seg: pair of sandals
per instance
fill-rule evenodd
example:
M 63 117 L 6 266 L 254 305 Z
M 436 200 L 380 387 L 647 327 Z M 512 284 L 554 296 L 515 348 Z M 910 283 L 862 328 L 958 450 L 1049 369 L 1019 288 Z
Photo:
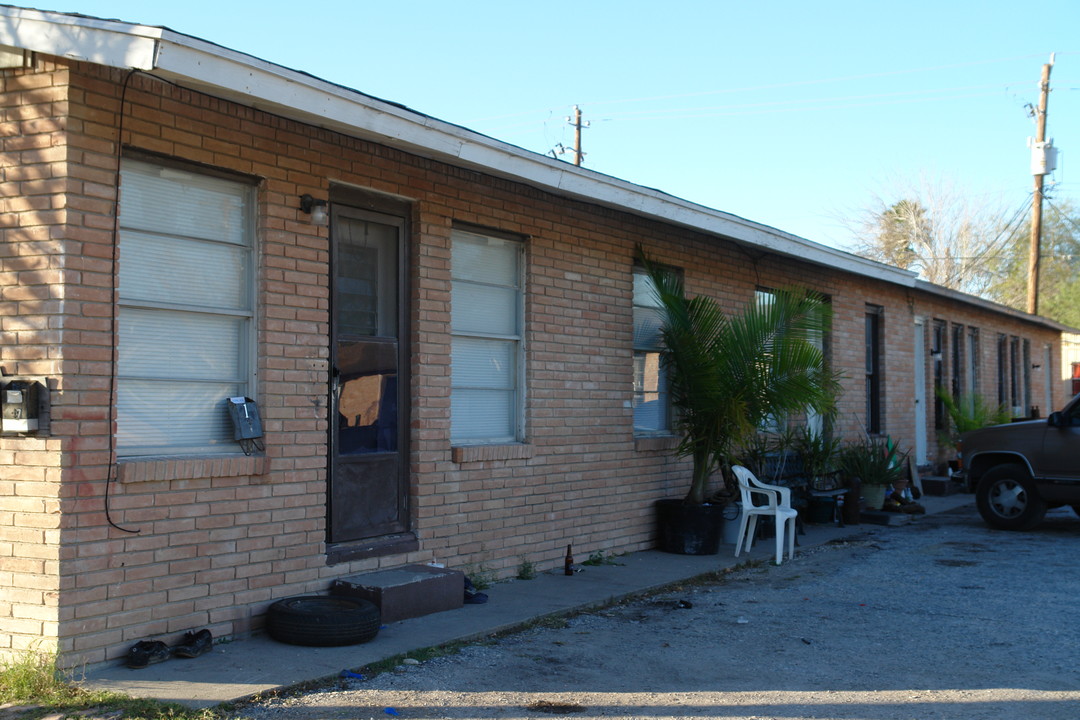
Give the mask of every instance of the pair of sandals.
M 127 657 L 127 667 L 135 669 L 145 668 L 149 665 L 158 663 L 173 657 L 194 658 L 209 652 L 212 647 L 213 641 L 212 635 L 209 630 L 203 629 L 196 632 L 187 631 L 180 643 L 171 648 L 161 641 L 140 641 L 130 648 Z

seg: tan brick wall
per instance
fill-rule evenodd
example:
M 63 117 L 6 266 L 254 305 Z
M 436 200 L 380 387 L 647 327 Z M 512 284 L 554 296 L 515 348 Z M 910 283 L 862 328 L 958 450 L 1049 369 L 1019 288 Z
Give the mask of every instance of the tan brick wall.
M 1031 352 L 1029 372 L 1031 404 L 1038 406 L 1042 417 L 1062 407 L 1069 398 L 1068 389 L 1057 379 L 1060 375 L 1061 339 L 1060 334 L 1021 319 L 985 310 L 975 306 L 956 303 L 932 294 L 924 292 L 915 294 L 914 312 L 924 318 L 925 348 L 929 353 L 933 323 L 937 320 L 946 322 L 946 340 L 944 350 L 944 383 L 947 388 L 951 388 L 953 369 L 950 355 L 953 341 L 951 328 L 955 325 L 979 329 L 977 391 L 986 401 L 997 403 L 998 379 L 997 337 L 1001 334 L 1030 342 Z M 932 365 L 927 360 L 926 377 L 926 394 L 929 405 L 927 422 L 929 458 L 940 471 L 943 463 L 954 456 L 953 448 L 939 438 L 940 433 L 934 426 L 933 402 L 934 397 Z M 1048 383 L 1052 398 L 1048 408 L 1045 396 Z M 1045 362 L 1045 349 L 1050 346 L 1051 363 Z
M 639 550 L 653 546 L 653 500 L 683 492 L 689 466 L 670 457 L 670 442 L 635 439 L 632 432 L 632 257 L 638 242 L 659 260 L 684 268 L 690 292 L 708 292 L 734 310 L 753 298 L 754 288 L 807 282 L 831 296 L 836 314 L 832 348 L 834 365 L 845 370 L 841 430 L 851 437 L 861 432 L 863 324 L 866 302 L 885 306 L 886 430 L 902 443 L 912 443 L 912 317 L 956 310 L 917 293 L 785 259 L 741 251 L 734 245 L 314 128 L 168 85 L 142 75 L 131 77 L 123 119 L 125 146 L 252 176 L 258 183 L 258 393 L 266 434 L 265 458 L 185 458 L 121 463 L 110 473 L 111 256 L 120 90 L 124 75 L 73 64 L 65 144 L 64 191 L 49 201 L 67 210 L 66 226 L 53 215 L 65 244 L 41 255 L 69 263 L 55 279 L 70 306 L 62 344 L 64 363 L 40 369 L 59 378 L 52 440 L 0 440 L 0 464 L 34 476 L 4 483 L 0 527 L 8 528 L 19 489 L 42 493 L 22 514 L 42 524 L 56 514 L 43 495 L 47 485 L 62 502 L 62 524 L 37 531 L 63 533 L 63 552 L 34 566 L 61 591 L 52 625 L 69 662 L 98 662 L 119 657 L 139 638 L 174 639 L 187 629 L 207 626 L 218 636 L 257 630 L 266 607 L 274 598 L 326 589 L 331 579 L 351 573 L 433 559 L 453 566 L 512 574 L 523 558 L 544 570 L 559 564 L 569 541 L 578 555 Z M 325 550 L 329 235 L 298 212 L 299 194 L 327 197 L 333 182 L 412 199 L 410 272 L 412 349 L 410 499 L 419 551 L 327 566 Z M 455 449 L 449 443 L 450 363 L 450 230 L 456 221 L 523 236 L 526 248 L 527 447 Z M 32 285 L 4 265 L 3 317 L 5 339 L 31 316 L 16 305 L 49 298 L 20 299 Z M 27 107 L 29 90 L 10 89 L 6 109 Z M 20 567 L 12 543 L 0 537 L 0 558 Z M 59 358 L 56 338 L 39 344 L 41 354 Z M 989 327 L 998 320 L 989 314 L 963 310 Z M 15 617 L 10 603 L 0 605 L 0 618 Z M 41 458 L 18 455 L 38 443 Z M 1016 323 L 1018 333 L 1035 338 L 1032 328 Z M 27 77 L 68 77 L 41 71 Z
M 66 127 L 68 70 L 40 60 L 34 68 L 0 71 L 0 316 L 0 365 L 6 374 L 50 377 L 52 393 L 62 406 L 64 359 L 62 344 L 72 339 L 65 322 L 77 311 L 77 301 L 68 295 L 68 283 L 79 278 L 67 254 L 71 248 L 65 238 L 67 171 Z M 61 576 L 61 438 L 0 436 L 0 656 L 32 647 L 53 648 L 59 633 Z

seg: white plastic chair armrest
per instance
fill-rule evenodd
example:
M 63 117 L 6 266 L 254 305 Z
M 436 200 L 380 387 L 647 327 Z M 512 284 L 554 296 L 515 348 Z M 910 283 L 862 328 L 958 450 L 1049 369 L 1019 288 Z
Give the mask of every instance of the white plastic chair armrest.
M 778 502 L 777 494 L 770 490 L 754 487 L 748 487 L 749 494 L 752 496 L 763 496 L 767 503 L 767 505 L 761 506 L 754 505 L 755 508 L 767 507 L 774 509 L 778 506 L 777 502 Z
M 782 486 L 774 485 L 762 482 L 755 477 L 751 476 L 756 485 L 761 489 L 776 493 L 779 497 L 781 507 L 791 507 L 791 492 L 790 488 Z

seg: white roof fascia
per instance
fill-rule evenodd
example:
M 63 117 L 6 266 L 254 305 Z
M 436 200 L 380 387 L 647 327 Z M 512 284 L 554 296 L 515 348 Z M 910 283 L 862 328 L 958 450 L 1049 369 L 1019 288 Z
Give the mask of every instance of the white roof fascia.
M 428 125 L 432 120 L 421 114 L 366 96 L 358 103 L 355 92 L 298 72 L 190 38 L 166 32 L 153 73 L 177 83 L 287 117 L 366 138 L 376 138 L 393 145 L 394 141 L 429 155 L 457 157 L 465 137 L 456 137 L 453 133 L 433 131 Z M 467 133 L 458 128 L 460 136 Z
M 33 51 L 114 67 L 152 70 L 159 40 L 164 30 L 160 28 L 131 24 L 115 20 L 108 20 L 12 7 L 0 7 L 0 16 L 7 19 L 0 23 L 0 43 Z
M 306 74 L 170 30 L 73 15 L 0 7 L 0 15 L 15 19 L 6 29 L 0 22 L 0 43 L 120 68 L 138 68 L 185 86 L 313 125 L 397 147 L 425 156 L 520 182 L 555 193 L 729 239 L 745 245 L 907 287 L 913 286 L 915 273 L 882 264 L 800 238 L 782 231 L 657 191 L 547 157 Z
M 999 314 L 1007 315 L 1019 320 L 1036 324 L 1062 333 L 1080 332 L 1080 330 L 1063 324 L 1049 318 L 1037 315 L 1032 315 L 1020 310 L 956 290 L 928 282 L 924 280 L 916 280 L 915 288 L 919 290 L 950 299 L 960 301 L 992 311 Z
M 192 38 L 165 31 L 155 70 L 158 75 L 251 105 L 315 125 L 400 146 L 417 153 L 595 203 L 722 236 L 757 247 L 910 287 L 915 274 L 813 243 L 780 231 L 628 182 L 569 165 L 410 110 L 275 64 Z

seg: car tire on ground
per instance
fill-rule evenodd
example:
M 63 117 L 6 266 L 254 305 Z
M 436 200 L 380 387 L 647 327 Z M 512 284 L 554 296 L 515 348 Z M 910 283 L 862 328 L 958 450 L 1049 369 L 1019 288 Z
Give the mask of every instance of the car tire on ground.
M 374 638 L 381 626 L 381 614 L 377 606 L 367 600 L 325 596 L 311 595 L 292 597 L 277 601 L 269 607 L 267 617 L 267 630 L 270 636 L 279 642 L 308 646 L 336 646 L 356 644 L 366 642 Z
M 982 476 L 976 489 L 976 503 L 980 514 L 986 523 L 995 528 L 1007 530 L 1029 530 L 1043 520 L 1047 507 L 1045 501 L 1039 496 L 1034 483 L 1025 467 L 1021 464 L 1011 463 L 993 467 Z

